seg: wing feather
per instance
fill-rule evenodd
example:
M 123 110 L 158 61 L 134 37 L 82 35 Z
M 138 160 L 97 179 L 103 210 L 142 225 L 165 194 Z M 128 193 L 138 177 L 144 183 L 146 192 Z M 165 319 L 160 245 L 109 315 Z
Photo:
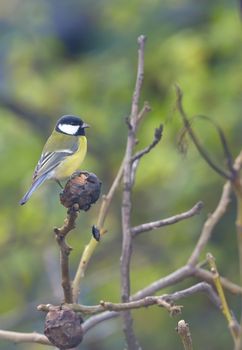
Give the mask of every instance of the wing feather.
M 33 181 L 45 174 L 52 172 L 61 162 L 65 160 L 65 158 L 75 153 L 78 148 L 79 144 L 78 142 L 78 138 L 72 136 L 71 138 L 67 136 L 60 136 L 58 135 L 59 138 L 62 137 L 57 143 L 62 145 L 63 149 L 57 150 L 50 144 L 50 138 L 47 142 L 44 148 L 40 158 L 35 169 L 33 176 Z M 46 150 L 48 149 L 49 151 Z

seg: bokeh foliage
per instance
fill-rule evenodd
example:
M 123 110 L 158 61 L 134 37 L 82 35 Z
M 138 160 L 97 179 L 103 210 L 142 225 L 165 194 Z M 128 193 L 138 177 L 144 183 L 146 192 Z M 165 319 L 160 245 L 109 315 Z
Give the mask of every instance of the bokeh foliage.
M 80 0 L 57 1 L 10 0 L 0 4 L 0 156 L 1 163 L 0 180 L 0 260 L 1 264 L 0 283 L 0 327 L 20 331 L 43 331 L 43 316 L 35 311 L 35 305 L 41 302 L 57 302 L 61 296 L 59 280 L 58 251 L 51 228 L 62 223 L 65 213 L 58 201 L 58 189 L 54 183 L 48 183 L 39 190 L 24 207 L 19 207 L 18 202 L 30 183 L 32 172 L 46 138 L 59 116 L 67 113 L 81 115 L 91 126 L 88 135 L 89 150 L 83 168 L 96 173 L 103 182 L 103 193 L 107 190 L 118 168 L 123 155 L 126 138 L 125 118 L 129 112 L 136 71 L 136 37 L 143 32 L 148 36 L 145 58 L 145 78 L 142 98 L 150 102 L 152 110 L 140 129 L 138 148 L 146 145 L 152 140 L 154 128 L 164 122 L 164 138 L 154 151 L 142 160 L 137 175 L 133 208 L 133 224 L 166 217 L 188 209 L 199 200 L 204 201 L 205 208 L 199 217 L 138 237 L 135 243 L 132 267 L 132 291 L 134 292 L 184 264 L 196 241 L 205 218 L 216 206 L 223 182 L 201 159 L 192 144 L 186 156 L 179 154 L 176 147 L 177 138 L 182 126 L 178 115 L 174 111 L 175 102 L 174 83 L 178 81 L 184 92 L 184 107 L 190 116 L 201 114 L 209 116 L 218 122 L 224 130 L 234 157 L 241 149 L 242 69 L 241 27 L 237 1 L 198 1 L 194 0 L 172 1 L 144 0 L 138 1 Z M 118 192 L 107 221 L 108 232 L 94 256 L 82 286 L 81 303 L 95 304 L 102 300 L 119 301 L 119 259 L 121 247 L 120 212 L 120 194 Z M 231 348 L 232 342 L 224 319 L 204 296 L 195 296 L 184 302 L 183 316 L 190 325 L 196 348 L 225 349 Z M 150 308 L 134 311 L 135 329 L 144 349 L 179 349 L 181 345 L 175 334 L 176 319 L 171 319 L 162 309 Z M 208 248 L 215 255 L 220 271 L 234 281 L 238 281 L 238 263 L 234 221 L 236 206 L 232 203 L 229 211 L 218 227 Z M 123 345 L 121 321 L 110 321 L 90 331 L 81 349 L 121 349 Z M 96 221 L 99 203 L 90 212 L 81 213 L 77 228 L 70 238 L 70 243 L 74 248 L 71 258 L 73 274 L 77 265 L 83 248 L 91 234 L 91 227 Z M 215 131 L 205 122 L 197 122 L 194 126 L 204 144 L 219 164 L 224 162 Z M 239 301 L 234 297 L 228 297 L 237 315 Z M 15 345 L 1 342 L 0 348 L 12 350 Z M 181 284 L 177 288 L 188 286 L 196 281 L 190 280 Z M 45 347 L 33 344 L 27 348 L 37 350 Z M 26 344 L 18 345 L 18 349 L 26 349 Z M 175 291 L 175 286 L 166 291 Z

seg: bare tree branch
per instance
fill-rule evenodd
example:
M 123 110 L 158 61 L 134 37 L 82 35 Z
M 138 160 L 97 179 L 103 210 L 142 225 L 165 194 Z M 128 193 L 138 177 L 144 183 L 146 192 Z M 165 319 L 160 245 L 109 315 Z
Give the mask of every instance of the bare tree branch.
M 79 304 L 63 304 L 68 308 L 76 312 L 82 313 L 86 315 L 91 315 L 104 312 L 105 311 L 114 311 L 118 312 L 127 310 L 151 306 L 156 304 L 165 308 L 170 312 L 176 312 L 181 307 L 172 308 L 174 302 L 180 299 L 189 297 L 194 294 L 201 292 L 206 293 L 210 300 L 219 310 L 221 306 L 221 302 L 218 296 L 213 289 L 211 285 L 205 282 L 201 282 L 183 290 L 177 291 L 173 293 L 159 296 L 147 296 L 143 298 L 139 299 L 131 298 L 135 300 L 125 303 L 114 303 L 106 301 L 100 301 L 99 305 L 88 306 Z M 40 311 L 48 312 L 57 306 L 49 305 L 41 304 L 36 308 Z
M 84 334 L 85 334 L 91 329 L 97 325 L 101 323 L 110 319 L 116 318 L 120 317 L 120 314 L 118 312 L 112 311 L 106 311 L 102 313 L 91 317 L 84 322 L 82 326 Z
M 45 335 L 34 332 L 32 333 L 24 333 L 9 331 L 4 330 L 0 330 L 0 339 L 7 340 L 16 343 L 37 343 L 45 345 L 52 345 L 49 341 Z
M 62 274 L 62 285 L 64 293 L 64 299 L 66 303 L 73 303 L 72 289 L 70 280 L 69 267 L 69 255 L 72 249 L 72 248 L 68 246 L 65 240 L 66 236 L 71 230 L 75 228 L 75 221 L 78 215 L 79 205 L 78 207 L 78 203 L 68 210 L 68 214 L 63 226 L 60 228 L 55 228 L 54 231 L 56 235 L 56 239 L 60 249 L 61 270 Z
M 128 302 L 130 294 L 130 265 L 132 250 L 131 219 L 131 190 L 133 182 L 132 179 L 132 157 L 135 144 L 137 124 L 139 113 L 139 101 L 144 75 L 144 58 L 145 36 L 141 35 L 138 39 L 138 65 L 136 81 L 133 96 L 130 115 L 128 122 L 129 129 L 124 162 L 123 185 L 122 212 L 122 231 L 123 235 L 122 246 L 122 251 L 120 260 L 121 278 L 121 293 L 123 302 Z M 122 313 L 123 316 L 124 332 L 127 344 L 128 350 L 139 350 L 140 347 L 134 333 L 132 324 L 133 322 L 130 311 L 126 311 Z
M 201 232 L 200 237 L 190 257 L 188 260 L 188 264 L 195 266 L 197 263 L 200 255 L 203 249 L 206 245 L 211 237 L 214 228 L 221 218 L 225 213 L 230 202 L 230 196 L 233 183 L 227 181 L 223 188 L 222 194 L 216 209 L 208 218 L 204 224 Z M 242 160 L 242 151 L 236 159 L 233 166 L 233 169 L 238 172 L 241 166 Z M 241 250 L 242 252 L 242 247 Z
M 144 74 L 144 50 L 146 38 L 143 34 L 138 37 L 138 65 L 136 81 L 135 87 L 132 100 L 131 112 L 131 116 L 130 118 L 131 124 L 133 127 L 137 127 L 138 118 L 140 121 L 143 111 L 141 110 L 140 114 L 139 112 L 139 101 L 143 82 Z
M 197 149 L 199 153 L 202 157 L 210 166 L 213 170 L 223 177 L 227 179 L 231 179 L 232 175 L 232 174 L 228 173 L 224 170 L 215 164 L 208 154 L 202 146 L 194 133 L 186 114 L 183 108 L 183 102 L 182 104 L 183 94 L 181 89 L 176 83 L 175 87 L 177 96 L 177 108 L 182 118 L 185 127 L 189 135 Z
M 156 305 L 163 307 L 172 314 L 181 313 L 181 307 L 176 305 L 171 305 L 172 301 L 172 295 L 165 295 L 163 296 L 148 296 L 142 299 L 137 299 L 139 300 L 132 301 L 125 303 L 114 303 L 106 301 L 100 301 L 100 305 L 87 306 L 79 304 L 63 304 L 67 307 L 76 312 L 79 312 L 87 315 L 91 315 L 101 313 L 105 311 L 113 311 L 118 312 L 135 309 Z M 46 312 L 50 311 L 54 306 L 49 304 L 45 305 L 38 305 L 38 310 Z M 188 291 L 182 293 L 182 290 L 179 297 L 185 297 L 185 293 L 187 293 L 187 296 L 190 295 Z M 178 295 L 177 293 L 176 299 L 178 299 Z
M 144 297 L 148 295 L 153 295 L 158 291 L 168 287 L 176 284 L 190 277 L 196 277 L 213 285 L 213 280 L 211 272 L 208 271 L 201 268 L 193 267 L 190 265 L 185 265 L 168 275 L 152 283 L 141 290 L 132 295 L 131 300 L 136 300 Z M 221 277 L 222 286 L 230 292 L 236 295 L 242 295 L 242 287 L 238 286 L 239 285 L 233 283 L 227 279 L 223 277 Z
M 141 233 L 160 228 L 161 227 L 174 224 L 180 221 L 191 217 L 200 213 L 200 212 L 203 207 L 203 202 L 199 202 L 195 204 L 196 205 L 186 212 L 181 213 L 165 219 L 152 222 L 148 223 L 142 224 L 131 229 L 132 235 L 135 236 Z
M 221 197 L 217 207 L 214 212 L 210 215 L 204 224 L 202 230 L 200 237 L 189 259 L 188 260 L 188 264 L 195 266 L 198 261 L 201 252 L 208 242 L 212 234 L 214 227 L 225 213 L 228 205 L 230 201 L 231 186 L 230 182 L 226 182 L 226 184 L 224 185 Z
M 166 296 L 166 300 L 169 301 L 171 297 L 171 301 L 175 301 L 184 298 L 186 298 L 196 293 L 197 293 L 201 292 L 206 293 L 210 300 L 216 307 L 220 309 L 221 305 L 221 304 L 220 300 L 218 296 L 215 292 L 211 285 L 205 282 L 200 282 L 186 289 L 169 294 Z
M 230 292 L 236 295 L 242 295 L 242 287 L 232 282 L 226 278 L 222 277 L 221 276 L 221 281 L 223 288 L 227 289 Z M 210 271 L 205 270 L 201 268 L 195 267 L 193 271 L 194 277 L 196 277 L 202 280 L 206 281 L 211 284 L 213 283 L 213 277 Z
M 132 250 L 131 218 L 131 204 L 132 180 L 132 157 L 135 144 L 136 133 L 139 110 L 139 99 L 143 82 L 144 70 L 144 56 L 145 36 L 141 35 L 138 39 L 138 65 L 136 82 L 133 96 L 130 116 L 128 122 L 128 135 L 124 162 L 123 185 L 122 208 L 122 231 L 123 235 L 122 246 L 122 250 L 120 262 L 121 270 L 121 290 L 122 302 L 128 302 L 130 295 L 130 265 Z M 132 324 L 133 322 L 130 311 L 125 311 L 121 314 L 123 315 L 124 332 L 127 344 L 128 350 L 136 350 L 141 349 L 135 336 Z
M 239 256 L 240 276 L 241 282 L 242 280 L 242 184 L 240 171 L 242 164 L 242 150 L 236 159 L 234 164 L 234 168 L 236 172 L 236 177 L 233 179 L 232 184 L 234 192 L 235 192 L 237 204 L 236 227 L 237 235 L 238 246 Z M 242 343 L 242 338 L 241 340 L 241 345 Z
M 138 306 L 142 307 L 156 304 L 158 299 L 167 302 L 169 306 L 171 303 L 176 301 L 180 299 L 189 297 L 194 294 L 201 292 L 206 293 L 209 298 L 214 305 L 219 309 L 221 304 L 217 295 L 214 291 L 212 287 L 208 283 L 202 282 L 183 290 L 170 294 L 161 296 L 153 297 L 146 297 L 142 299 L 138 299 L 137 301 L 126 303 L 126 304 L 118 304 L 117 311 L 120 306 L 121 309 L 124 305 L 128 308 L 132 308 Z M 111 304 L 111 311 L 107 311 L 102 313 L 103 314 L 93 316 L 84 322 L 83 327 L 84 333 L 88 332 L 89 330 L 105 320 L 106 320 L 120 316 L 120 313 L 116 312 L 112 308 L 114 304 Z M 179 308 L 172 311 L 180 311 L 180 306 Z M 100 304 L 96 307 L 100 310 Z M 83 306 L 80 306 L 80 312 L 82 308 L 83 310 Z M 90 307 L 84 307 L 84 313 L 86 308 Z M 86 309 L 86 313 L 88 313 L 88 309 Z M 168 306 L 168 311 L 171 311 Z M 79 310 L 77 306 L 76 311 Z M 134 295 L 132 299 L 135 299 Z M 148 303 L 148 305 L 145 304 Z
M 144 106 L 143 107 L 138 114 L 137 119 L 137 127 L 143 119 L 147 113 L 151 111 L 151 108 L 148 102 L 146 102 L 148 101 L 144 102 Z
M 144 148 L 143 150 L 139 151 L 133 156 L 132 157 L 131 161 L 134 162 L 142 157 L 146 154 L 150 152 L 158 143 L 161 140 L 163 128 L 163 125 L 160 125 L 159 127 L 155 129 L 153 141 L 152 140 L 151 144 Z
M 133 157 L 132 155 L 131 163 L 132 161 L 131 172 L 131 182 L 132 186 L 133 186 L 135 179 L 136 172 L 140 161 L 143 156 L 148 153 L 158 144 L 162 137 L 163 125 L 160 125 L 160 127 L 155 129 L 154 136 L 153 140 L 150 145 L 149 145 L 142 150 L 137 152 Z
M 207 260 L 209 264 L 211 272 L 213 277 L 213 281 L 220 299 L 221 303 L 221 310 L 225 317 L 228 323 L 228 327 L 231 333 L 234 343 L 235 347 L 237 348 L 240 341 L 239 337 L 240 333 L 240 327 L 235 320 L 228 306 L 227 302 L 221 282 L 220 276 L 218 271 L 217 268 L 215 260 L 211 253 L 207 253 Z
M 148 295 L 152 295 L 156 293 L 156 292 L 165 288 L 169 286 L 174 285 L 179 282 L 186 279 L 187 278 L 192 276 L 193 274 L 194 269 L 189 266 L 183 266 L 170 274 L 156 281 L 152 282 L 152 283 L 141 290 L 132 295 L 131 300 L 136 300 L 140 298 L 142 298 Z

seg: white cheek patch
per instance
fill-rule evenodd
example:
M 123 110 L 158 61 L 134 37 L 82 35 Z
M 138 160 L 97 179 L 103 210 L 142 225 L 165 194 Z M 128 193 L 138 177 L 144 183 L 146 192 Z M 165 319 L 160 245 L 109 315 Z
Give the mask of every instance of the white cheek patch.
M 77 132 L 79 128 L 79 126 L 77 125 L 63 124 L 59 124 L 58 127 L 60 131 L 69 135 L 75 135 Z

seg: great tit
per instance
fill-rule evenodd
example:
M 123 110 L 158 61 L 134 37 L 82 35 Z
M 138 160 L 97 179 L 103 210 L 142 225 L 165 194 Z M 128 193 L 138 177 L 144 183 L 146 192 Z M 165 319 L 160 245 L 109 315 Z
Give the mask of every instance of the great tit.
M 85 157 L 87 148 L 87 140 L 85 136 L 85 128 L 89 127 L 89 125 L 85 123 L 78 117 L 70 115 L 64 115 L 58 120 L 54 129 L 51 135 L 48 139 L 43 149 L 41 156 L 33 173 L 32 184 L 30 188 L 21 200 L 20 203 L 21 205 L 25 204 L 36 189 L 47 179 L 53 179 L 58 182 L 68 177 L 79 168 Z

